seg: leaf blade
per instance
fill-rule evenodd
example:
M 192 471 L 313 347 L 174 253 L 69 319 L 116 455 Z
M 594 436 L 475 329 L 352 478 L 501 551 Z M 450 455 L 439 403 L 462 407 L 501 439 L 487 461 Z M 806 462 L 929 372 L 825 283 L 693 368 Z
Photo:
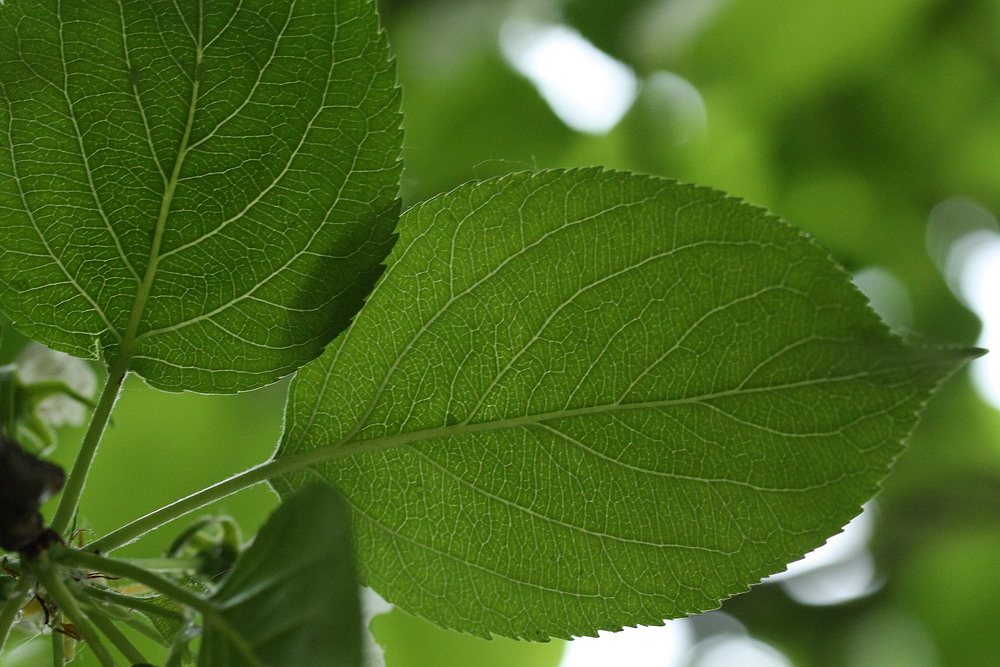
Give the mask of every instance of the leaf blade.
M 398 212 L 400 131 L 399 98 L 391 59 L 372 4 L 363 0 L 335 4 L 319 2 L 214 3 L 200 12 L 194 4 L 181 13 L 175 2 L 120 3 L 100 0 L 86 3 L 16 3 L 0 9 L 3 131 L 0 135 L 0 207 L 7 211 L 0 248 L 0 300 L 20 328 L 49 346 L 81 356 L 130 356 L 133 370 L 164 389 L 230 392 L 268 384 L 315 356 L 349 321 L 380 272 Z
M 389 269 L 357 322 L 319 359 L 301 370 L 292 385 L 278 458 L 320 447 L 371 451 L 311 466 L 345 493 L 354 508 L 356 540 L 366 582 L 405 610 L 466 632 L 532 639 L 587 634 L 704 611 L 815 547 L 842 526 L 876 490 L 932 389 L 969 355 L 964 351 L 930 351 L 904 347 L 885 329 L 843 272 L 809 238 L 762 211 L 714 191 L 648 177 L 590 170 L 518 174 L 460 188 L 407 211 Z M 300 485 L 311 471 L 272 482 L 283 495 Z
M 287 501 L 269 518 L 253 543 L 241 556 L 210 602 L 218 607 L 219 615 L 245 640 L 246 646 L 263 665 L 315 665 L 360 666 L 362 656 L 360 599 L 350 543 L 350 516 L 342 500 L 326 484 L 313 484 Z M 204 667 L 242 664 L 246 657 L 225 633 L 207 619 L 198 664 Z

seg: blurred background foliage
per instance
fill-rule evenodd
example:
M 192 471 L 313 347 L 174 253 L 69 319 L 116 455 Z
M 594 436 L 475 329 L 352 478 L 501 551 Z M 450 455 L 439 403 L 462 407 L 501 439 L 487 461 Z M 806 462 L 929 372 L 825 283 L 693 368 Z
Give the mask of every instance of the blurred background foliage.
M 914 341 L 975 344 L 982 322 L 960 299 L 953 247 L 973 231 L 995 240 L 1000 202 L 1000 3 L 995 0 L 799 0 L 380 0 L 386 29 L 397 57 L 406 119 L 404 198 L 409 205 L 468 181 L 523 169 L 593 165 L 646 172 L 719 188 L 768 208 L 817 237 L 857 279 L 892 326 Z M 827 597 L 795 593 L 794 579 L 762 585 L 673 630 L 658 664 L 692 665 L 959 666 L 997 664 L 1000 659 L 1000 575 L 1000 413 L 982 401 L 965 372 L 940 391 L 876 502 L 866 530 L 850 555 L 811 573 L 816 585 L 841 592 Z M 279 434 L 283 385 L 229 398 L 162 394 L 130 380 L 93 473 L 83 507 L 83 523 L 100 535 L 126 520 L 268 457 Z M 632 80 L 620 117 L 601 130 L 575 130 L 555 113 L 518 59 L 538 36 L 555 26 L 583 38 L 618 62 Z M 395 610 L 373 622 L 390 667 L 554 666 L 563 660 L 563 646 L 482 640 L 442 631 Z M 220 502 L 212 511 L 232 513 L 249 533 L 255 530 L 276 501 L 263 486 Z M 131 554 L 157 555 L 182 526 L 174 525 L 129 548 Z M 0 361 L 9 360 L 24 342 L 6 328 Z M 69 463 L 78 434 L 66 430 L 57 458 Z M 745 640 L 739 662 L 719 647 L 727 636 Z M 1000 284 L 979 288 L 1000 296 Z M 630 664 L 623 659 L 596 664 Z

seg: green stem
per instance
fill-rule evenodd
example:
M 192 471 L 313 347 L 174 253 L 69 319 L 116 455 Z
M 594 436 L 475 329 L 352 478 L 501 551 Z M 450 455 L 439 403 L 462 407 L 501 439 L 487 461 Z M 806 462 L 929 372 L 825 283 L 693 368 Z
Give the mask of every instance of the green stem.
M 63 581 L 59 573 L 52 568 L 48 562 L 47 555 L 43 554 L 33 565 L 34 572 L 45 588 L 47 596 L 53 600 L 65 616 L 69 618 L 91 648 L 103 667 L 119 667 L 117 663 L 100 640 L 100 636 L 87 615 L 82 611 L 73 595 Z
M 252 468 L 167 505 L 127 524 L 86 545 L 87 550 L 105 553 L 128 544 L 149 532 L 169 522 L 196 510 L 210 503 L 277 475 L 282 471 L 274 471 L 275 460 Z
M 51 636 L 53 663 L 54 667 L 62 667 L 65 663 L 65 637 L 61 634 L 52 631 Z
M 145 585 L 184 605 L 190 607 L 202 615 L 207 625 L 211 625 L 222 633 L 242 655 L 248 667 L 260 667 L 260 663 L 247 642 L 220 612 L 212 602 L 150 571 L 124 560 L 109 558 L 92 553 L 55 545 L 48 552 L 55 561 L 89 570 L 124 577 Z
M 94 624 L 111 642 L 120 653 L 132 664 L 148 664 L 148 661 L 137 648 L 99 608 L 91 607 L 89 617 Z
M 78 567 L 86 570 L 124 577 L 140 583 L 200 612 L 207 608 L 211 614 L 213 610 L 204 598 L 150 571 L 133 564 L 125 560 L 109 558 L 85 551 L 55 545 L 49 549 L 50 556 L 58 562 Z
M 147 615 L 153 615 L 168 619 L 175 622 L 181 623 L 185 620 L 180 613 L 160 606 L 149 600 L 105 589 L 94 587 L 89 587 L 84 591 L 88 597 L 137 611 Z
M 26 574 L 22 572 L 20 582 L 0 609 L 0 652 L 4 649 L 11 630 L 17 618 L 18 613 L 23 605 L 28 592 L 31 587 L 32 582 Z
M 265 462 L 158 509 L 115 530 L 88 544 L 86 548 L 91 551 L 106 553 L 130 543 L 149 532 L 171 521 L 181 517 L 206 505 L 256 484 L 319 462 L 385 447 L 384 442 L 366 441 L 358 443 L 328 445 L 299 454 Z
M 127 371 L 129 359 L 119 354 L 119 360 L 109 371 L 107 379 L 69 476 L 63 490 L 51 527 L 58 533 L 65 536 L 76 513 L 90 467 L 96 454 L 99 443 L 110 419 L 111 413 L 118 396 Z
M 33 402 L 37 403 L 51 396 L 64 394 L 76 401 L 93 409 L 96 408 L 96 403 L 91 399 L 78 392 L 61 380 L 49 380 L 45 381 L 33 382 L 25 387 L 25 391 L 30 392 Z
M 170 573 L 185 572 L 197 569 L 202 566 L 202 562 L 197 558 L 127 558 L 122 560 L 150 571 Z

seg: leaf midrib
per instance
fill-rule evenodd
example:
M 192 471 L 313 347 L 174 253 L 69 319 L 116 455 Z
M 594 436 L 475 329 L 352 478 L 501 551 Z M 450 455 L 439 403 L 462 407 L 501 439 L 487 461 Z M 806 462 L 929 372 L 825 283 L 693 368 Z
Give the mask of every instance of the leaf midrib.
M 126 329 L 121 341 L 115 363 L 115 367 L 121 369 L 127 368 L 135 352 L 135 345 L 139 329 L 157 272 L 163 238 L 183 163 L 190 150 L 190 141 L 199 95 L 201 78 L 198 74 L 203 68 L 204 50 L 202 44 L 202 18 L 199 12 L 199 25 L 191 98 L 188 108 L 188 115 L 175 162 L 169 179 L 165 187 L 152 239 L 146 268 L 134 300 Z
M 582 407 L 473 423 L 466 420 L 458 423 L 360 440 L 352 440 L 366 427 L 364 423 L 354 427 L 342 439 L 300 453 L 302 439 L 294 451 L 279 451 L 275 460 L 295 458 L 301 467 L 361 453 L 371 453 L 439 438 L 468 435 L 538 425 L 555 420 L 620 412 L 702 404 L 721 398 L 854 381 L 873 376 L 886 375 L 913 368 L 913 364 L 902 365 L 864 371 L 838 376 L 818 378 L 760 387 L 742 387 L 688 397 L 630 403 L 606 403 Z M 798 434 L 788 433 L 788 437 L 819 437 L 831 434 L 818 432 Z

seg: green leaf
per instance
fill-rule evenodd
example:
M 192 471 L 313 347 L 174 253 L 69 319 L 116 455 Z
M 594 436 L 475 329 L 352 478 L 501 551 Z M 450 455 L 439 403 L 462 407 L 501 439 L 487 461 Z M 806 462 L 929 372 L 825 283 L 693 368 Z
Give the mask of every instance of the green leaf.
M 398 88 L 385 39 L 371 0 L 177 3 L 170 0 L 76 1 L 7 2 L 0 12 L 0 305 L 22 331 L 55 349 L 128 366 L 160 389 L 230 392 L 269 384 L 312 358 L 349 323 L 379 274 L 398 214 L 401 138 Z
M 160 614 L 144 611 L 140 611 L 157 631 L 165 644 L 169 646 L 184 629 L 184 624 L 176 603 L 166 596 L 160 595 L 152 595 L 144 598 L 143 602 L 148 602 L 152 605 L 163 609 L 164 613 Z M 168 615 L 173 611 L 177 616 Z
M 655 178 L 589 169 L 517 174 L 456 189 L 405 212 L 388 270 L 354 325 L 321 358 L 300 370 L 292 386 L 278 458 L 321 447 L 328 457 L 305 472 L 274 481 L 283 495 L 318 473 L 342 489 L 355 510 L 355 537 L 364 579 L 391 602 L 448 628 L 527 639 L 581 635 L 705 611 L 807 552 L 839 530 L 876 491 L 933 388 L 971 354 L 967 351 L 905 348 L 878 320 L 844 272 L 807 236 L 761 210 L 715 191 Z
M 218 607 L 220 615 L 238 634 L 262 665 L 277 667 L 352 667 L 361 665 L 361 623 L 359 593 L 350 541 L 350 515 L 343 501 L 326 484 L 314 483 L 284 502 L 266 522 L 253 543 L 242 555 L 210 601 Z M 207 621 L 198 663 L 200 667 L 246 665 L 247 657 L 221 628 Z

